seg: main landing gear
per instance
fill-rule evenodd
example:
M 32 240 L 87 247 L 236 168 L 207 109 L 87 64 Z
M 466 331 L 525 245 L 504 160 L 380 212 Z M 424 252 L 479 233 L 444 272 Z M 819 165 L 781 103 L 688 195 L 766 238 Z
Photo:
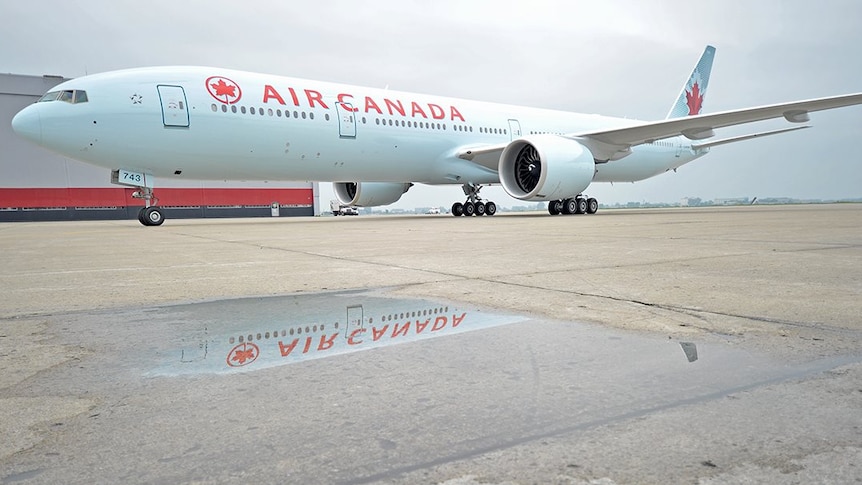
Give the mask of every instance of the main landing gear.
M 567 214 L 593 214 L 597 212 L 598 208 L 598 201 L 594 198 L 589 198 L 581 196 L 576 196 L 578 197 L 559 200 L 550 201 L 548 205 L 548 210 L 551 215 Z
M 491 201 L 484 201 L 479 197 L 479 193 L 481 186 L 477 184 L 464 184 L 462 187 L 467 199 L 464 203 L 456 202 L 452 205 L 451 212 L 452 216 L 480 216 L 485 215 L 492 216 L 497 212 L 497 207 L 495 203 Z
M 139 222 L 145 226 L 160 226 L 164 221 L 164 217 L 160 208 L 155 205 L 159 200 L 153 195 L 153 189 L 150 187 L 138 187 L 139 190 L 133 193 L 131 197 L 145 200 L 145 206 L 139 211 L 138 218 Z

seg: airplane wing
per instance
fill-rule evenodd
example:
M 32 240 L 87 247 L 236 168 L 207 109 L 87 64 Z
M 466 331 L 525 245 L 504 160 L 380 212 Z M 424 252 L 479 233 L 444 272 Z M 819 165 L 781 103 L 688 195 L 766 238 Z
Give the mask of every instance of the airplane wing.
M 783 117 L 791 122 L 797 123 L 810 121 L 807 113 L 854 105 L 862 103 L 862 93 L 853 94 L 734 110 L 652 122 L 622 128 L 573 134 L 571 137 L 581 141 L 590 148 L 596 158 L 600 160 L 612 160 L 616 154 L 627 151 L 633 146 L 661 139 L 682 135 L 693 140 L 705 139 L 714 135 L 713 129 Z
M 693 140 L 702 140 L 715 135 L 713 129 L 783 117 L 791 122 L 798 123 L 810 121 L 807 113 L 854 105 L 862 103 L 862 93 L 851 94 L 719 112 L 636 124 L 620 128 L 574 133 L 565 136 L 579 141 L 589 148 L 597 160 L 613 160 L 621 158 L 628 154 L 632 146 L 681 135 Z M 457 152 L 456 156 L 496 170 L 500 155 L 507 144 L 464 147 Z M 752 136 L 724 140 L 720 143 L 702 143 L 699 147 L 715 145 L 752 138 Z

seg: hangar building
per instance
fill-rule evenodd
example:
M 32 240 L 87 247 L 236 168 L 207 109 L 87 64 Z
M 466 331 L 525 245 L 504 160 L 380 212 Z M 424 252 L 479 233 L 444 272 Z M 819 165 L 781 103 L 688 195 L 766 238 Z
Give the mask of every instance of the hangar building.
M 122 219 L 136 219 L 144 201 L 132 197 L 134 188 L 110 184 L 110 171 L 70 159 L 36 146 L 19 137 L 12 131 L 11 120 L 18 111 L 37 100 L 54 86 L 67 80 L 60 76 L 39 76 L 0 74 L 0 222 L 25 221 Z M 317 183 L 270 182 L 178 181 L 156 179 L 156 193 L 166 218 L 308 216 L 320 214 Z

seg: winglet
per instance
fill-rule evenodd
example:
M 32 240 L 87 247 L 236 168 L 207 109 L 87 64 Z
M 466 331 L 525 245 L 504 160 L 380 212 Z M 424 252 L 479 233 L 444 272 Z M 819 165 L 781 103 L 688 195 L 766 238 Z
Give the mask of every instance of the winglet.
M 687 116 L 700 114 L 704 98 L 706 93 L 711 70 L 715 53 L 715 47 L 707 45 L 705 49 L 689 78 L 683 86 L 679 96 L 665 119 L 679 118 Z

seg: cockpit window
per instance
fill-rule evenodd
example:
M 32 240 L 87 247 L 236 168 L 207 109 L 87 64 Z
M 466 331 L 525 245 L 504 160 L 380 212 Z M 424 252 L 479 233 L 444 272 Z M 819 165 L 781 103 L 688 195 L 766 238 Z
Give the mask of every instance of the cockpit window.
M 60 93 L 60 91 L 52 91 L 54 92 L 49 92 L 44 95 L 40 98 L 38 102 L 46 102 L 58 100 L 57 99 Z
M 67 102 L 72 104 L 85 103 L 89 100 L 86 91 L 82 90 L 64 90 L 62 91 L 55 91 L 49 92 L 42 96 L 38 101 L 39 102 L 62 101 Z

